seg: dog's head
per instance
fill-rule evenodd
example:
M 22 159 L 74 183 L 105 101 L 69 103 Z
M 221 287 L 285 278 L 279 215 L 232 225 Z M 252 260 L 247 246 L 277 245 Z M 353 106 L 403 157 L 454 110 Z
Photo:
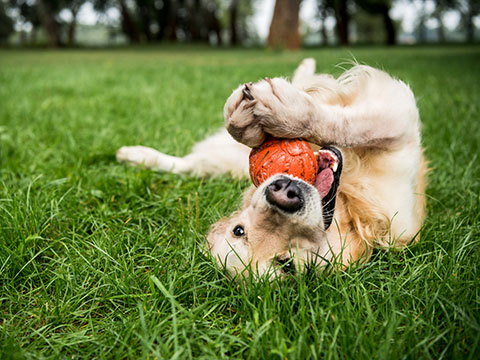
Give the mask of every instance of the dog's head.
M 325 232 L 332 220 L 336 193 L 342 166 L 342 155 L 336 148 L 323 148 L 318 154 L 319 170 L 314 187 L 300 179 L 284 174 L 277 174 L 268 179 L 256 189 L 252 188 L 246 193 L 242 208 L 229 217 L 221 220 L 214 225 L 207 237 L 209 248 L 214 257 L 233 274 L 240 273 L 248 267 L 259 275 L 279 276 L 301 270 L 307 262 L 319 263 L 328 249 Z

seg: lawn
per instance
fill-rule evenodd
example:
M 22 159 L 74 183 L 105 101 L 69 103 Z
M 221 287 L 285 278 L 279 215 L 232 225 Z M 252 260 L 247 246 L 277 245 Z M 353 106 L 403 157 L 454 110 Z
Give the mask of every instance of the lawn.
M 214 50 L 191 48 L 52 51 L 0 51 L 0 359 L 14 358 L 114 358 L 119 359 L 188 358 L 403 359 L 480 358 L 480 47 L 368 48 L 309 50 L 293 53 L 276 53 L 259 50 Z M 222 125 L 223 104 L 232 89 L 240 83 L 268 76 L 290 75 L 298 62 L 305 56 L 314 56 L 319 71 L 339 75 L 342 65 L 352 59 L 384 69 L 409 83 L 417 98 L 423 124 L 424 144 L 432 168 L 428 190 L 428 214 L 420 243 L 402 251 L 379 251 L 368 264 L 355 266 L 343 272 L 298 275 L 283 282 L 250 282 L 243 286 L 231 279 L 200 251 L 210 224 L 236 208 L 240 193 L 249 183 L 226 178 L 204 179 L 153 172 L 115 163 L 114 152 L 122 145 L 144 144 L 175 155 L 186 155 L 193 144 Z

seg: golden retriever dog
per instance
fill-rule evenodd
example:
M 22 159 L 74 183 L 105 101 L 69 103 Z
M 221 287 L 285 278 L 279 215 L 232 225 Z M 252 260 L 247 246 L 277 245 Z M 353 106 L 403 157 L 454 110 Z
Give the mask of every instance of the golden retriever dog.
M 268 136 L 283 138 L 303 138 L 312 145 L 318 160 L 319 170 L 315 184 L 311 185 L 298 178 L 283 174 L 273 175 L 257 188 L 253 186 L 246 191 L 241 208 L 212 226 L 207 238 L 211 254 L 234 275 L 250 268 L 257 274 L 272 277 L 302 270 L 306 264 L 328 265 L 334 263 L 346 266 L 359 260 L 367 260 L 374 248 L 394 247 L 398 249 L 417 239 L 424 215 L 426 166 L 421 145 L 419 114 L 413 93 L 407 85 L 384 72 L 367 66 L 355 65 L 336 79 L 331 76 L 315 74 L 315 61 L 307 58 L 298 67 L 290 83 L 281 77 L 240 85 L 225 102 L 224 115 L 226 128 L 196 145 L 190 154 L 182 158 L 173 157 L 143 146 L 123 147 L 117 151 L 117 160 L 158 170 L 199 175 L 216 175 L 226 173 L 239 177 L 248 175 L 248 156 L 250 149 L 263 143 Z

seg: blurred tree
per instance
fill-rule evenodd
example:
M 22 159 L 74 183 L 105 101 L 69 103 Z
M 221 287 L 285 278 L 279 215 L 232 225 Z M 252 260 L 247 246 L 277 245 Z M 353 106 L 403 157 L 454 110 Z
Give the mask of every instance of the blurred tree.
M 219 14 L 220 10 L 216 0 L 209 2 L 206 7 L 207 11 L 207 17 L 208 29 L 209 35 L 213 35 L 215 37 L 217 46 L 223 43 L 221 34 L 222 30 L 222 26 L 219 18 Z M 209 39 L 210 41 L 210 36 Z
M 319 29 L 322 39 L 322 41 L 324 45 L 328 45 L 328 39 L 326 25 L 326 19 L 334 13 L 333 7 L 331 7 L 332 3 L 331 1 L 325 0 L 317 0 L 318 15 L 317 16 L 320 22 L 320 29 Z
M 388 45 L 392 45 L 396 44 L 396 31 L 394 23 L 389 14 L 391 7 L 391 0 L 355 0 L 356 4 L 370 14 L 374 15 L 378 14 L 378 15 L 382 16 L 383 20 L 386 37 L 385 41 Z
M 171 0 L 172 5 L 171 6 L 169 24 L 169 40 L 174 43 L 177 39 L 177 26 L 179 22 L 178 11 L 178 1 L 180 0 Z
M 155 11 L 154 14 L 157 24 L 158 28 L 155 34 L 155 41 L 161 41 L 165 36 L 169 21 L 170 17 L 171 1 L 169 0 L 164 0 L 162 1 L 155 1 L 154 4 Z
M 475 26 L 473 21 L 475 17 L 480 14 L 480 0 L 456 0 L 456 6 L 459 11 L 461 15 L 461 26 L 465 29 L 466 33 L 466 42 L 475 42 Z
M 165 37 L 172 41 L 179 39 L 183 41 L 194 41 L 209 42 L 213 35 L 217 44 L 222 44 L 221 31 L 221 26 L 218 16 L 217 0 L 102 0 L 92 0 L 97 11 L 104 12 L 114 7 L 119 10 L 121 17 L 121 29 L 131 43 L 162 41 Z
M 258 40 L 258 34 L 254 25 L 251 21 L 252 17 L 255 13 L 255 9 L 254 6 L 257 0 L 241 0 L 238 7 L 238 13 L 236 22 L 237 32 L 237 39 L 239 44 L 247 44 Z
M 41 24 L 38 16 L 38 12 L 36 8 L 36 3 L 25 0 L 10 0 L 7 4 L 8 8 L 15 9 L 18 14 L 14 20 L 19 23 L 22 28 L 27 24 L 32 27 L 30 39 L 30 43 L 35 43 L 37 31 Z M 21 30 L 20 42 L 23 46 L 26 39 L 22 34 L 25 33 Z
M 5 44 L 7 41 L 9 37 L 13 32 L 14 28 L 12 19 L 6 14 L 5 7 L 3 1 L 0 1 L 0 44 Z
M 140 22 L 140 27 L 144 37 L 147 42 L 151 42 L 154 38 L 152 31 L 153 23 L 153 18 L 156 12 L 155 5 L 155 0 L 137 0 L 136 2 L 138 14 Z
M 426 41 L 426 27 L 425 23 L 428 17 L 427 15 L 426 4 L 426 0 L 421 0 L 421 7 L 420 12 L 418 15 L 418 23 L 416 33 L 417 41 L 420 43 L 425 43 Z M 410 0 L 413 1 L 415 0 Z
M 348 10 L 348 0 L 325 0 L 330 2 L 335 12 L 336 25 L 336 29 L 340 44 L 343 45 L 349 45 L 349 30 L 350 14 Z
M 16 21 L 22 24 L 31 24 L 33 28 L 32 34 L 36 33 L 36 27 L 44 27 L 50 46 L 72 45 L 75 40 L 75 31 L 77 23 L 77 15 L 82 5 L 87 1 L 93 4 L 95 11 L 105 13 L 111 9 L 116 9 L 119 13 L 120 30 L 126 37 L 130 43 L 150 42 L 161 41 L 167 38 L 171 41 L 199 41 L 222 45 L 222 25 L 229 22 L 223 20 L 230 9 L 235 9 L 233 38 L 238 43 L 249 34 L 248 18 L 253 14 L 253 0 L 105 0 L 0 0 L 9 2 L 9 7 L 17 10 L 18 15 Z M 59 16 L 60 12 L 66 10 L 71 14 L 71 18 L 62 21 L 66 16 Z M 225 4 L 233 4 L 230 8 Z M 113 30 L 112 35 L 117 31 Z
M 275 48 L 296 49 L 300 48 L 301 44 L 299 29 L 299 13 L 301 0 L 276 0 L 268 37 L 267 42 L 267 46 L 270 48 Z
M 95 10 L 99 11 L 104 13 L 111 8 L 115 8 L 119 10 L 121 17 L 121 29 L 122 31 L 131 43 L 140 43 L 140 35 L 132 10 L 129 6 L 125 0 L 92 0 Z
M 140 34 L 137 25 L 133 16 L 130 8 L 125 0 L 115 0 L 117 1 L 121 16 L 121 22 L 122 30 L 129 39 L 130 43 L 140 43 Z
M 74 42 L 75 32 L 77 14 L 80 8 L 86 0 L 9 0 L 9 6 L 17 10 L 18 15 L 16 21 L 22 24 L 28 24 L 32 26 L 31 35 L 31 43 L 35 43 L 36 39 L 37 29 L 41 26 L 45 31 L 49 46 L 54 47 L 63 46 L 65 43 L 64 38 L 65 33 L 64 24 L 59 18 L 59 13 L 64 9 L 70 11 L 72 18 L 68 25 L 66 33 L 67 39 L 66 43 L 71 46 Z
M 358 9 L 352 16 L 352 22 L 355 27 L 355 42 L 370 44 L 375 43 L 381 43 L 385 42 L 385 35 L 383 19 L 381 15 L 377 14 L 371 14 L 362 9 Z
M 443 16 L 446 11 L 451 9 L 455 9 L 457 1 L 455 0 L 434 0 L 435 5 L 435 9 L 431 15 L 434 19 L 436 19 L 438 23 L 437 32 L 438 42 L 445 42 L 446 40 L 443 21 Z
M 138 14 L 143 35 L 148 42 L 153 41 L 161 41 L 167 38 L 171 41 L 176 41 L 177 37 L 176 32 L 178 24 L 178 2 L 180 1 L 183 5 L 183 0 L 141 0 L 137 0 Z
M 254 15 L 254 5 L 256 0 L 219 0 L 220 17 L 221 21 L 228 30 L 230 45 L 234 46 L 248 43 L 249 41 L 256 40 L 257 33 L 256 32 L 250 21 L 252 15 Z M 222 10 L 222 4 L 225 10 Z
M 191 4 L 189 4 L 189 9 L 187 9 L 188 15 L 188 27 L 190 40 L 195 42 L 204 41 L 208 41 L 208 35 L 205 27 L 203 23 L 205 19 L 203 15 L 204 10 L 202 7 L 201 0 L 193 0 Z
M 446 3 L 450 1 L 448 0 L 434 0 L 435 4 L 435 9 L 432 14 L 432 17 L 437 20 L 438 24 L 437 31 L 438 42 L 445 42 L 446 39 L 445 36 L 443 21 L 443 15 L 445 11 L 448 7 Z
M 48 43 L 50 47 L 58 47 L 63 46 L 60 31 L 60 25 L 57 20 L 56 17 L 61 7 L 61 1 L 57 0 L 37 0 L 36 4 L 36 8 L 38 13 L 38 17 L 44 29 L 47 36 Z
M 187 36 L 187 40 L 195 42 L 210 42 L 210 37 L 213 35 L 217 44 L 222 44 L 221 33 L 221 26 L 218 17 L 218 5 L 216 0 L 192 0 L 190 1 L 185 1 L 185 10 L 187 14 L 187 28 L 184 30 Z
M 221 25 L 218 16 L 219 7 L 216 0 L 178 0 L 176 4 L 175 14 L 171 14 L 177 19 L 172 23 L 172 34 L 174 30 L 176 34 L 181 41 L 204 42 L 209 43 L 213 35 L 216 44 L 222 44 L 221 33 Z
M 327 17 L 333 14 L 335 18 L 335 29 L 338 39 L 339 43 L 342 45 L 349 45 L 349 25 L 351 16 L 348 9 L 350 4 L 348 0 L 317 0 L 317 5 L 322 25 L 321 24 L 322 37 L 325 42 L 326 36 L 325 21 Z
M 70 11 L 72 18 L 69 24 L 68 23 L 67 38 L 67 45 L 71 46 L 74 45 L 75 41 L 75 34 L 77 18 L 78 11 L 85 1 L 86 0 L 63 0 L 64 6 Z
M 229 7 L 229 11 L 230 33 L 230 45 L 234 46 L 238 45 L 237 21 L 238 17 L 238 10 L 239 0 L 232 0 Z

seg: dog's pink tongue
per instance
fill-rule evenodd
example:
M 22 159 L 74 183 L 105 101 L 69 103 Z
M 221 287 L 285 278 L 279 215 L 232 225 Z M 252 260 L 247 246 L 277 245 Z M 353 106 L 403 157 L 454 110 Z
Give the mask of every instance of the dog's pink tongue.
M 327 195 L 334 181 L 334 179 L 333 172 L 331 168 L 325 168 L 317 175 L 315 183 L 315 186 L 318 191 L 319 192 L 322 199 Z

